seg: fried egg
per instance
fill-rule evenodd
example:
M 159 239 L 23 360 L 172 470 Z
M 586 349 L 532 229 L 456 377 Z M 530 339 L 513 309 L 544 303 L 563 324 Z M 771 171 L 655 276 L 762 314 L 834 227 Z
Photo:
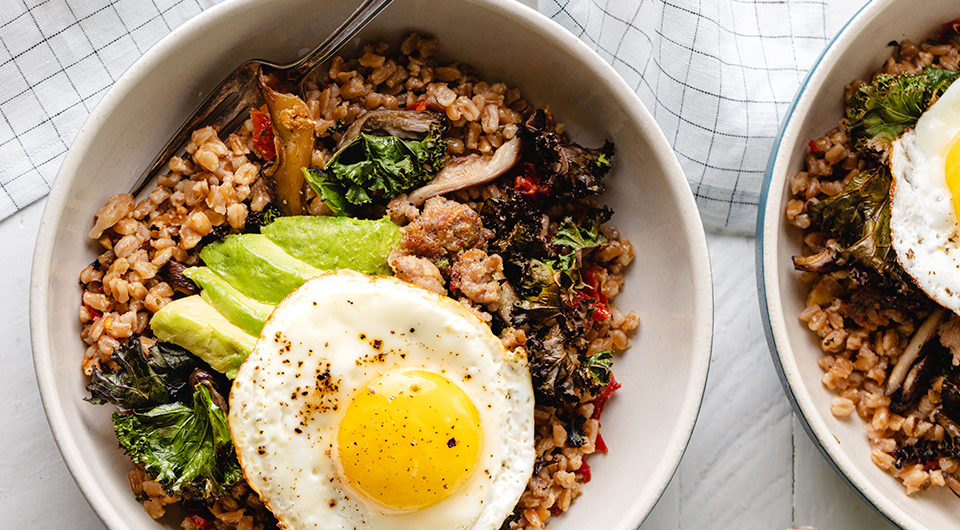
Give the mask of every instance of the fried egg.
M 341 269 L 310 280 L 279 304 L 266 324 L 254 350 L 241 367 L 230 392 L 229 426 L 245 478 L 286 529 L 340 528 L 411 529 L 498 529 L 515 507 L 530 478 L 534 462 L 533 427 L 534 398 L 527 361 L 522 351 L 508 352 L 487 325 L 457 302 L 391 277 L 370 276 Z
M 890 161 L 893 178 L 891 193 L 891 216 L 890 225 L 893 247 L 902 266 L 928 296 L 950 310 L 960 313 L 960 181 L 960 83 L 953 83 L 935 103 L 921 115 L 914 129 L 906 131 L 893 145 Z

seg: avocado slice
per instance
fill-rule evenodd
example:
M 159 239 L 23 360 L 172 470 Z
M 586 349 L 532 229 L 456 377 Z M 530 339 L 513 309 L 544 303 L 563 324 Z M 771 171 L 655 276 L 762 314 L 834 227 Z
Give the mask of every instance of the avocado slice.
M 191 267 L 183 271 L 184 275 L 202 288 L 200 296 L 231 322 L 253 336 L 258 337 L 266 320 L 273 311 L 274 306 L 262 303 L 242 293 L 207 267 Z
M 247 333 L 229 321 L 199 295 L 194 295 L 172 301 L 164 306 L 152 317 L 150 324 L 157 339 L 175 344 L 184 348 L 205 361 L 214 369 L 225 374 L 230 379 L 235 378 L 239 367 L 255 346 L 257 337 Z
M 262 234 L 235 234 L 222 241 L 211 243 L 202 249 L 200 257 L 209 268 L 231 285 L 244 294 L 262 303 L 276 305 L 288 294 L 311 278 L 320 275 L 322 271 L 290 255 Z
M 328 270 L 347 268 L 361 273 L 391 275 L 392 271 L 387 262 L 387 257 L 392 247 L 401 237 L 399 228 L 386 217 L 378 220 L 366 220 L 347 217 L 325 216 L 296 216 L 278 218 L 261 229 L 261 233 L 282 248 L 289 254 L 319 269 Z

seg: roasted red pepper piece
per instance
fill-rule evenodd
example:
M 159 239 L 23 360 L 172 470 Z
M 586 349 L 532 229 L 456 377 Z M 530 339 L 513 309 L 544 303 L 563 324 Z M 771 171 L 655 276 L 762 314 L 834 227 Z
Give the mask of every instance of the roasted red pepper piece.
M 586 483 L 590 482 L 591 478 L 591 472 L 590 467 L 584 459 L 581 467 L 575 472 L 583 477 L 583 482 Z
M 592 310 L 590 314 L 591 318 L 595 321 L 604 321 L 611 316 L 607 303 L 608 299 L 600 289 L 599 283 L 598 268 L 590 268 L 583 271 L 583 276 L 585 281 L 589 287 L 583 289 L 581 293 L 594 300 L 590 305 Z
M 207 530 L 213 528 L 213 522 L 197 514 L 191 514 L 187 516 L 187 517 L 190 522 L 197 528 L 201 530 Z
M 593 401 L 594 407 L 594 412 L 591 418 L 594 419 L 599 419 L 605 405 L 615 391 L 621 387 L 621 386 L 615 379 L 611 372 L 609 383 Z
M 253 144 L 260 152 L 266 160 L 273 160 L 276 155 L 273 130 L 270 115 L 257 109 L 251 109 L 251 117 L 254 129 L 253 134 Z
M 419 100 L 414 104 L 407 107 L 403 110 L 410 111 L 416 111 L 421 112 L 427 110 L 427 104 L 426 100 Z
M 960 34 L 960 18 L 958 18 L 942 24 L 938 36 L 938 41 L 945 42 L 954 36 Z
M 542 195 L 549 195 L 550 191 L 550 187 L 542 185 L 542 180 L 540 175 L 535 166 L 531 163 L 523 163 L 523 173 L 515 177 L 514 184 L 514 188 L 525 197 L 530 198 L 535 198 Z
M 607 453 L 608 449 L 602 437 L 598 431 L 595 444 L 596 450 L 600 452 Z
M 88 305 L 84 304 L 86 306 L 88 314 L 93 322 L 102 317 L 103 313 L 95 308 Z

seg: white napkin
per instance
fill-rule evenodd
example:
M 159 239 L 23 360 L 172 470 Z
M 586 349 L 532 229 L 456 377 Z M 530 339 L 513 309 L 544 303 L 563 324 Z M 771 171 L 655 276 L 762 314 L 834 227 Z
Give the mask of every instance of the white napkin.
M 651 111 L 675 149 L 693 190 L 705 222 L 745 230 L 753 229 L 763 172 L 772 140 L 802 78 L 826 42 L 823 0 L 538 0 L 539 9 L 581 38 L 615 67 Z M 48 193 L 65 153 L 87 116 L 112 83 L 151 46 L 183 22 L 221 0 L 47 0 L 40 2 L 15 0 L 0 10 L 0 220 Z
M 754 229 L 762 180 L 773 140 L 802 80 L 826 44 L 825 0 L 539 0 L 539 10 L 572 32 L 607 60 L 636 92 L 657 121 L 675 151 L 690 183 L 704 223 L 747 231 Z
M 4 1 L 0 10 L 0 220 L 8 216 L 48 193 L 66 152 L 86 118 L 104 94 L 127 68 L 154 44 L 180 24 L 221 0 L 64 0 L 28 1 Z

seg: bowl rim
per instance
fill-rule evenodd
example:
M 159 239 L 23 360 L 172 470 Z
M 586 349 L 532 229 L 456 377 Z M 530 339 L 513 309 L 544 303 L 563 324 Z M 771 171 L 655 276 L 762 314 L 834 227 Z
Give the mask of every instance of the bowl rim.
M 46 203 L 37 236 L 33 259 L 29 300 L 30 334 L 37 382 L 45 415 L 56 443 L 70 474 L 98 517 L 111 529 L 126 528 L 119 511 L 95 484 L 96 471 L 86 464 L 78 448 L 77 434 L 67 427 L 65 412 L 60 405 L 61 390 L 56 383 L 49 339 L 50 323 L 47 318 L 45 298 L 52 269 L 53 238 L 70 197 L 67 193 L 68 184 L 77 177 L 77 167 L 92 147 L 93 139 L 128 90 L 149 73 L 154 64 L 171 52 L 182 37 L 202 31 L 220 17 L 254 3 L 259 0 L 232 0 L 215 5 L 186 21 L 150 48 L 114 83 L 87 118 L 65 157 Z M 659 457 L 667 466 L 660 465 L 658 475 L 646 477 L 656 485 L 657 496 L 632 505 L 632 526 L 639 527 L 658 502 L 675 473 L 692 435 L 703 399 L 710 362 L 713 338 L 713 299 L 712 276 L 705 233 L 694 198 L 675 154 L 654 118 L 619 74 L 590 47 L 556 22 L 516 0 L 467 0 L 482 5 L 549 33 L 575 54 L 593 61 L 619 97 L 628 102 L 633 110 L 631 118 L 638 120 L 663 163 L 667 186 L 679 202 L 680 218 L 675 220 L 689 239 L 690 254 L 699 258 L 691 266 L 694 293 L 691 368 L 681 410 L 666 446 L 668 450 Z
M 820 418 L 820 412 L 798 374 L 797 365 L 786 331 L 787 324 L 780 299 L 775 242 L 782 214 L 779 198 L 784 180 L 777 180 L 774 199 L 770 197 L 778 164 L 785 164 L 791 153 L 785 147 L 798 136 L 801 122 L 795 118 L 800 110 L 805 111 L 814 101 L 805 95 L 809 87 L 818 86 L 826 74 L 827 67 L 839 57 L 858 32 L 896 0 L 868 0 L 841 29 L 820 55 L 799 88 L 775 140 L 769 157 L 761 190 L 755 235 L 757 242 L 755 249 L 757 290 L 763 329 L 774 366 L 784 392 L 808 437 L 829 465 L 858 496 L 890 523 L 904 529 L 921 530 L 926 528 L 903 510 L 887 502 L 882 493 L 856 469 L 855 464 L 840 450 L 840 446 L 825 423 Z

